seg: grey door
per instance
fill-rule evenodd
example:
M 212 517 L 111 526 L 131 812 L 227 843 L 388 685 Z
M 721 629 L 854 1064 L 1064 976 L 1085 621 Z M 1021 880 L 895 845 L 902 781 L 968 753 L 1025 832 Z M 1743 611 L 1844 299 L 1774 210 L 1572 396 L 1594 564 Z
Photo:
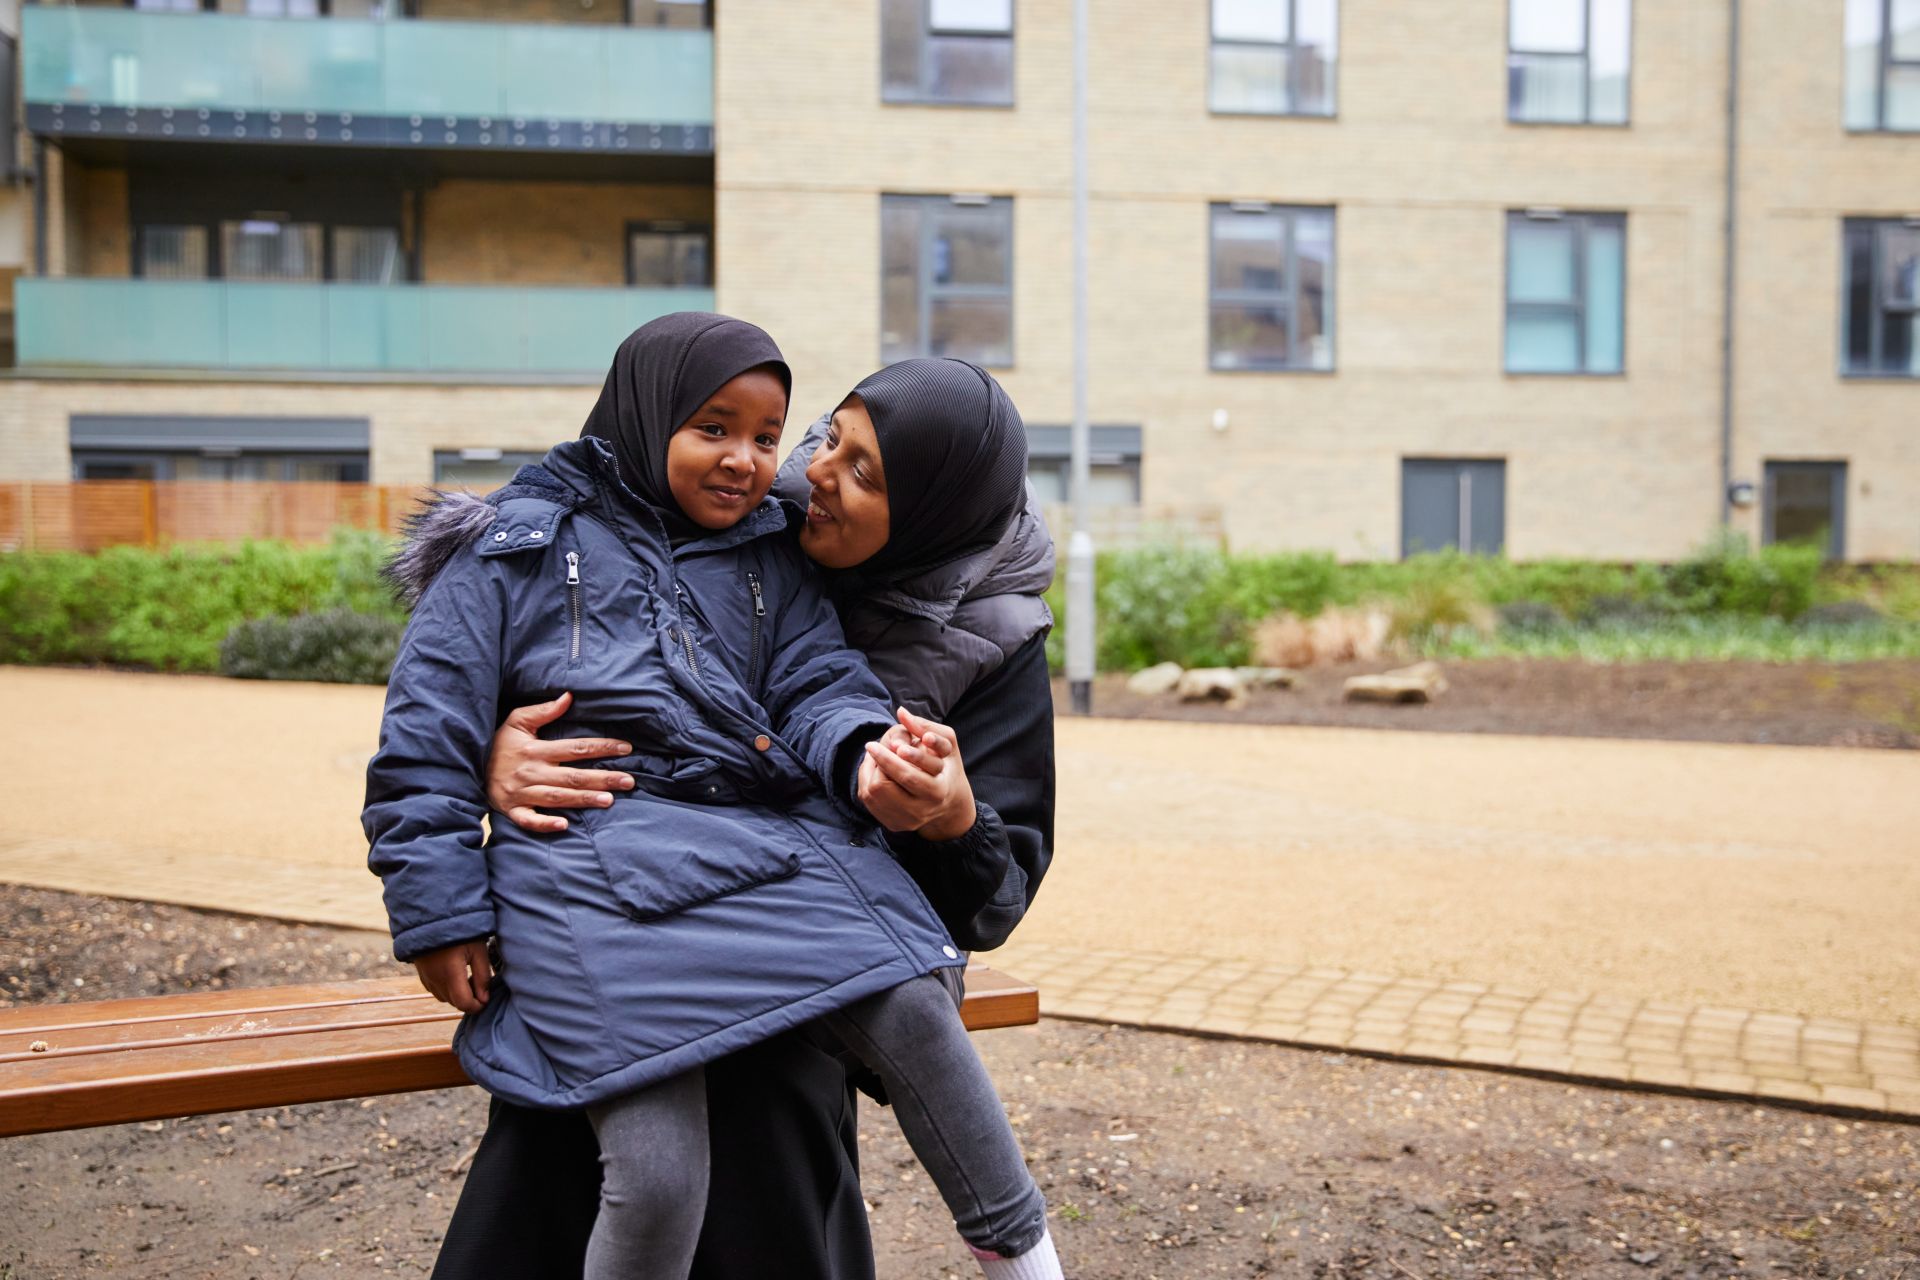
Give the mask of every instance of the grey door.
M 1402 556 L 1457 548 L 1475 554 L 1499 554 L 1504 546 L 1505 466 L 1504 460 L 1404 459 L 1402 465 Z
M 1765 498 L 1763 510 L 1763 540 L 1766 544 L 1814 540 L 1823 542 L 1829 559 L 1837 561 L 1845 559 L 1845 506 L 1847 463 L 1841 462 L 1770 462 L 1765 463 Z

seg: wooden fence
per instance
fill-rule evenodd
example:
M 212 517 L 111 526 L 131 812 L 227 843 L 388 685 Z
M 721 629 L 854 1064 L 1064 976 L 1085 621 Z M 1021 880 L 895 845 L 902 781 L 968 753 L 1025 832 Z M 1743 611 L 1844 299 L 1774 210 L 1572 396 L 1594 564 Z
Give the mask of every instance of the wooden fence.
M 121 545 L 156 547 L 179 543 L 233 542 L 248 539 L 271 539 L 299 543 L 324 543 L 338 527 L 394 532 L 423 490 L 418 487 L 306 482 L 96 480 L 64 483 L 0 482 L 0 550 L 92 550 Z
M 216 543 L 266 538 L 297 543 L 324 543 L 338 527 L 393 532 L 425 491 L 424 487 L 308 482 L 98 480 L 61 483 L 0 482 L 0 550 L 93 550 L 120 545 L 155 547 L 181 543 Z M 1108 550 L 1165 541 L 1208 547 L 1225 546 L 1225 521 L 1217 507 L 1095 507 L 1090 515 L 1097 548 Z M 1070 510 L 1059 506 L 1047 509 L 1048 522 L 1063 551 L 1071 526 Z

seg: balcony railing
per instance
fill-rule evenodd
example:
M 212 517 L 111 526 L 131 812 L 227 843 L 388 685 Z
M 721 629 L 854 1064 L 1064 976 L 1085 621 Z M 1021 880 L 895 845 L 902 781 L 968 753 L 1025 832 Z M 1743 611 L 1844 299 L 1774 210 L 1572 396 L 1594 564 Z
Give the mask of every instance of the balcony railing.
M 152 12 L 105 7 L 32 5 L 23 10 L 23 92 L 30 129 L 45 133 L 225 140 L 538 149 L 711 152 L 713 103 L 711 31 L 616 26 L 399 20 L 298 19 Z
M 713 309 L 712 290 L 433 285 L 375 285 L 59 278 L 25 278 L 16 282 L 18 361 L 25 368 L 255 370 L 477 374 L 575 374 L 603 372 L 620 340 L 642 323 L 672 311 Z

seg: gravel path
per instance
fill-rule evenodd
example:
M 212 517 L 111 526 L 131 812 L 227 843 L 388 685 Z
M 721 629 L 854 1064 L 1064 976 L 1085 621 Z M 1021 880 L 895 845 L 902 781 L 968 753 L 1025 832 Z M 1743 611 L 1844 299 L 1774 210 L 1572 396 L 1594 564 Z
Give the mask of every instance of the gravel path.
M 1306 1276 L 1322 1280 L 1434 1280 L 1493 1276 L 1590 1278 L 1853 1277 L 1888 1280 L 1920 1275 L 1920 1127 L 1842 1121 L 1785 1110 L 1623 1093 L 1482 1073 L 1051 1020 L 976 1037 L 1053 1209 L 1055 1232 L 1077 1280 L 1200 1280 L 1204 1277 Z M 478 1091 L 462 1090 L 14 1139 L 1 1144 L 0 1278 L 19 1280 L 105 1275 L 140 1279 L 424 1275 L 485 1114 Z M 97 998 L 392 972 L 380 936 L 0 887 L 0 969 L 16 999 Z M 974 1273 L 887 1114 L 865 1110 L 862 1158 L 884 1280 L 944 1280 Z
M 1343 969 L 1920 1025 L 1920 949 L 1912 945 L 1920 895 L 1920 755 L 1912 752 L 1103 720 L 1059 723 L 1060 830 L 1056 866 L 1017 942 Z M 365 759 L 377 737 L 380 689 L 0 667 L 0 700 L 34 736 L 8 746 L 0 773 L 1 846 L 69 838 L 355 869 L 365 857 L 357 821 Z

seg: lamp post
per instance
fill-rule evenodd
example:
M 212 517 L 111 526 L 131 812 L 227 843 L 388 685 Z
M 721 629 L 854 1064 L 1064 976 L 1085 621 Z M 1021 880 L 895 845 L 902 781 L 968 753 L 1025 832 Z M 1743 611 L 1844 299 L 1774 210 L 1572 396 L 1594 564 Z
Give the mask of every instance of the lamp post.
M 1071 454 L 1069 492 L 1073 520 L 1067 563 L 1066 666 L 1074 714 L 1090 714 L 1095 663 L 1095 554 L 1088 516 L 1090 473 L 1090 431 L 1088 415 L 1088 168 L 1087 139 L 1088 55 L 1088 0 L 1073 0 L 1073 79 L 1072 129 L 1073 199 L 1073 402 L 1070 441 Z

